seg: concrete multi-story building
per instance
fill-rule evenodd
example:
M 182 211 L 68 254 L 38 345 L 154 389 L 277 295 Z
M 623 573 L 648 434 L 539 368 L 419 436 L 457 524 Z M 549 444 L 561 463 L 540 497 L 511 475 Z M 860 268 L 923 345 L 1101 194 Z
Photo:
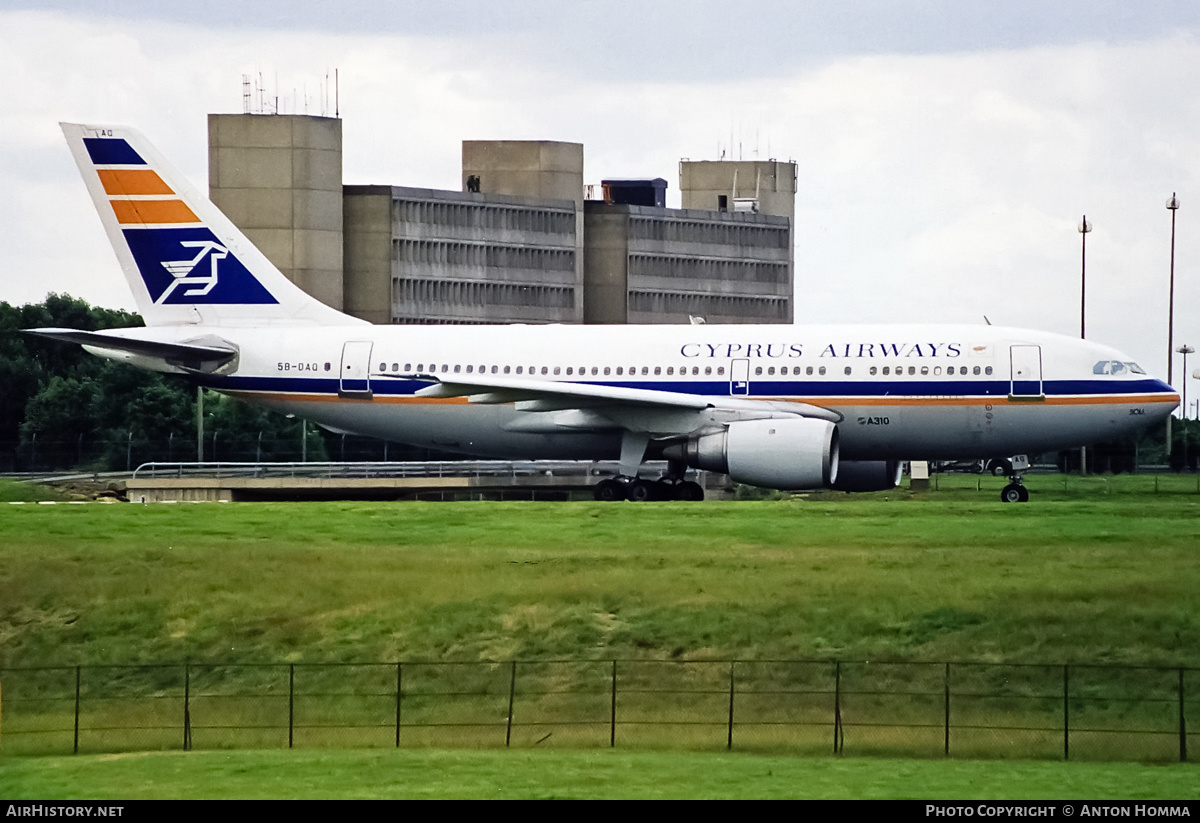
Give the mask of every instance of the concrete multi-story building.
M 318 116 L 210 115 L 210 188 L 214 201 L 293 281 L 327 304 L 374 323 L 664 323 L 702 317 L 708 322 L 791 322 L 794 164 L 771 161 L 680 163 L 683 209 L 665 209 L 666 180 L 605 180 L 603 201 L 584 200 L 582 144 L 547 141 L 463 141 L 462 191 L 341 184 L 341 121 Z
M 539 200 L 501 195 L 383 186 L 345 186 L 346 311 L 374 323 L 494 323 L 499 322 L 578 323 L 582 316 L 580 235 L 574 200 Z
M 792 320 L 791 222 L 787 219 L 759 214 L 660 208 L 599 202 L 585 203 L 585 323 L 687 323 L 698 317 L 712 323 L 786 323 Z

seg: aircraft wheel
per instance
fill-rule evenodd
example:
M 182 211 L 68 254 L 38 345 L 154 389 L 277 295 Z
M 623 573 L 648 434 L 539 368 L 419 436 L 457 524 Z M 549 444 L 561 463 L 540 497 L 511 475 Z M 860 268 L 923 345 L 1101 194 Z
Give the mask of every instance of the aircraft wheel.
M 1021 486 L 1014 483 L 1010 483 L 1004 487 L 1000 496 L 1002 501 L 1007 503 L 1016 502 L 1027 502 L 1028 498 L 1028 492 Z
M 704 500 L 704 492 L 702 487 L 697 483 L 693 481 L 684 481 L 679 484 L 675 490 L 676 494 L 676 499 L 684 501 L 698 502 Z
M 609 479 L 603 480 L 594 487 L 594 497 L 596 501 L 609 502 L 621 500 L 625 499 L 625 490 L 621 483 L 615 480 Z
M 646 502 L 655 499 L 655 490 L 652 483 L 642 480 L 634 480 L 629 485 L 627 492 L 627 497 L 630 501 L 637 502 Z
M 1009 466 L 1003 461 L 992 466 L 991 472 L 993 476 L 1005 476 L 1009 470 Z
M 1029 492 L 1027 488 L 1023 486 L 1019 487 L 1020 498 L 1019 496 L 1019 502 L 1028 502 L 1029 498 Z

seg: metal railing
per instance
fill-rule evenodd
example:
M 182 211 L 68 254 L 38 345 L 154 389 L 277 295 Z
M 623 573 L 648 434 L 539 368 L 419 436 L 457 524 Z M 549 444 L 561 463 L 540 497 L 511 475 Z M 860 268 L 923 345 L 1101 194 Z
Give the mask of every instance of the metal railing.
M 618 464 L 614 461 L 465 461 L 363 462 L 151 462 L 140 464 L 130 476 L 135 479 L 174 477 L 329 478 L 356 478 L 505 477 L 547 475 L 590 477 L 616 475 Z

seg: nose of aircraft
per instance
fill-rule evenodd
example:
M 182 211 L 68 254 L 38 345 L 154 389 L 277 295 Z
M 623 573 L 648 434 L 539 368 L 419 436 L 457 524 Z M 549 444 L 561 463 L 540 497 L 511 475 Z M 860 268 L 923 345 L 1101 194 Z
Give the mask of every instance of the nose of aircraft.
M 1180 403 L 1180 394 L 1170 385 L 1160 380 L 1155 379 L 1154 382 L 1153 392 L 1163 394 L 1163 402 L 1156 404 L 1157 417 L 1161 419 L 1165 417 L 1179 407 Z

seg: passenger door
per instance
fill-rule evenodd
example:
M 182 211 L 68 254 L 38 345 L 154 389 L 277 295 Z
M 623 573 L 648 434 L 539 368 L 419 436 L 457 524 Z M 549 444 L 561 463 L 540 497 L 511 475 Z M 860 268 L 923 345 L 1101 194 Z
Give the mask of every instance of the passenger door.
M 373 345 L 371 341 L 349 341 L 344 344 L 342 356 L 339 389 L 339 396 L 344 397 L 370 399 L 372 395 L 370 384 L 370 358 Z
M 1010 396 L 1015 398 L 1034 399 L 1044 398 L 1042 379 L 1041 349 L 1039 345 L 1025 344 L 1015 344 L 1010 346 L 1010 359 L 1011 373 Z
M 738 395 L 745 396 L 749 395 L 749 359 L 735 359 L 730 362 L 730 395 Z

